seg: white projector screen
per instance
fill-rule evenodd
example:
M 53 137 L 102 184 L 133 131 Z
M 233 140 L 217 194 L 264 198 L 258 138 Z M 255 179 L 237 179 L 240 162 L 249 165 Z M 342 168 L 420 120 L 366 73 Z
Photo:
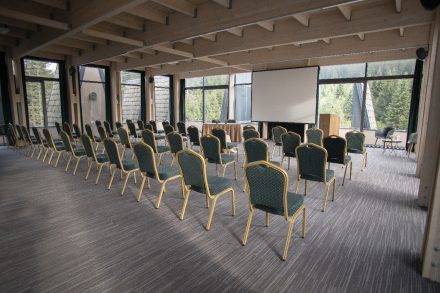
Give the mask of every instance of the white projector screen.
M 253 72 L 252 77 L 252 121 L 281 122 L 315 123 L 317 91 L 318 67 L 307 67 L 305 68 Z

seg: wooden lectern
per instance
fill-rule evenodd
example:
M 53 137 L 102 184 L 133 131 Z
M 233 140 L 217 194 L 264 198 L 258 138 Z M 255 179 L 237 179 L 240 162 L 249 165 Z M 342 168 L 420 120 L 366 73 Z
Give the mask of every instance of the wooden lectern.
M 339 136 L 340 120 L 339 116 L 332 114 L 320 114 L 319 121 L 319 128 L 323 130 L 324 137 L 330 136 L 331 135 L 335 135 Z

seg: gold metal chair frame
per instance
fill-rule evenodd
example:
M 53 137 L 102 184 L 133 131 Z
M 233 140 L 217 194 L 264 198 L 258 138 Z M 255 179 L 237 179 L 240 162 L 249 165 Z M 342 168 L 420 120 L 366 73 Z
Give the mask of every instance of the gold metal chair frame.
M 275 139 L 274 136 L 274 129 L 277 128 L 281 128 L 285 130 L 285 133 L 287 133 L 287 129 L 281 126 L 276 126 L 272 128 L 272 138 L 274 142 L 274 145 L 272 150 L 271 157 L 274 157 L 275 150 L 278 146 L 278 151 L 280 155 L 282 150 L 282 145 L 276 145 Z
M 216 162 L 216 170 L 217 176 L 219 176 L 218 169 L 218 165 L 220 165 L 223 169 L 222 173 L 222 177 L 225 177 L 225 172 L 228 165 L 233 164 L 234 170 L 234 177 L 236 181 L 237 179 L 237 169 L 236 167 L 237 161 L 235 160 L 224 164 L 223 163 L 217 164 Z M 220 147 L 219 150 L 219 154 L 220 162 L 222 162 L 221 143 L 219 139 L 215 136 L 210 134 L 207 134 L 203 136 L 206 137 L 218 139 L 217 140 Z M 204 149 L 202 148 L 201 148 L 202 150 Z M 202 144 L 201 145 L 202 147 Z
M 50 142 L 48 141 L 46 142 L 48 146 L 46 150 L 45 154 L 43 158 L 43 164 L 49 152 L 51 152 L 51 154 L 48 161 L 48 165 L 51 165 L 52 157 L 53 159 L 54 154 L 57 154 L 57 156 L 54 167 L 57 167 L 59 160 L 62 154 L 67 152 L 64 150 L 58 151 L 53 141 L 52 135 L 51 135 L 49 131 Z
M 343 164 L 344 172 L 343 180 L 342 182 L 342 186 L 344 186 L 347 170 L 348 166 L 350 168 L 350 172 L 349 177 L 350 181 L 352 178 L 352 172 L 353 162 L 351 159 L 350 162 L 346 164 Z M 331 135 L 328 137 L 338 138 L 343 139 L 345 142 L 345 146 L 344 155 L 347 154 L 348 154 L 347 149 L 347 142 L 346 138 L 335 135 Z M 328 162 L 328 166 L 330 169 L 330 162 Z
M 367 164 L 368 154 L 366 149 L 364 145 L 364 151 L 362 155 L 363 156 L 361 168 L 361 171 L 365 171 L 364 170 L 367 166 Z M 351 133 L 362 134 L 364 137 L 364 142 L 365 140 L 365 134 L 359 131 L 353 130 L 352 129 Z M 351 178 L 351 174 L 352 170 L 350 168 L 350 180 Z
M 280 167 L 277 166 L 266 161 L 257 161 L 248 164 L 245 168 L 245 173 L 247 168 L 257 165 L 264 165 L 270 168 L 282 173 L 285 180 L 284 191 L 283 195 L 284 209 L 284 217 L 288 223 L 288 231 L 283 252 L 282 259 L 284 262 L 287 258 L 291 240 L 293 232 L 293 227 L 296 220 L 302 212 L 302 238 L 305 238 L 306 232 L 306 208 L 304 204 L 300 206 L 297 210 L 293 215 L 289 216 L 288 211 L 288 196 L 287 198 L 288 190 L 288 175 L 286 171 Z M 251 203 L 250 198 L 250 194 L 248 190 L 249 208 L 249 212 L 247 221 L 242 241 L 242 245 L 245 246 L 246 245 L 252 221 L 255 208 Z M 269 213 L 265 211 L 265 216 L 266 228 L 269 224 Z M 247 178 L 244 179 L 247 181 Z
M 333 186 L 332 201 L 334 201 L 335 195 L 336 177 L 334 177 L 330 180 L 329 181 L 325 181 L 326 175 L 326 163 L 328 158 L 328 154 L 326 149 L 322 147 L 312 143 L 309 143 L 298 146 L 295 151 L 297 159 L 297 182 L 295 192 L 298 193 L 301 178 L 300 173 L 301 165 L 299 160 L 298 155 L 297 149 L 300 147 L 304 147 L 313 146 L 319 148 L 325 152 L 325 157 L 324 161 L 325 163 L 323 167 L 324 181 L 325 182 L 319 182 L 324 184 L 324 196 L 323 203 L 322 212 L 325 212 L 325 208 L 326 208 L 329 189 L 331 184 L 333 183 Z M 308 180 L 304 179 L 305 183 L 304 190 L 304 196 L 307 196 L 307 181 Z
M 317 145 L 322 147 L 323 145 L 323 143 L 324 133 L 322 129 L 317 128 L 313 127 L 315 128 L 307 129 L 306 132 L 307 143 L 309 143 L 309 138 L 308 133 L 313 131 L 317 131 L 320 132 L 321 136 L 320 145 Z
M 202 173 L 204 183 L 204 187 L 206 194 L 206 206 L 209 208 L 208 213 L 208 221 L 205 227 L 206 230 L 209 231 L 211 227 L 214 212 L 217 200 L 223 195 L 231 192 L 232 216 L 235 216 L 235 192 L 233 188 L 228 188 L 221 192 L 217 194 L 211 194 L 209 187 L 207 176 L 206 163 L 204 158 L 198 153 L 192 150 L 183 150 L 176 153 L 179 161 L 179 154 L 183 152 L 187 152 L 198 157 L 202 163 Z M 182 208 L 179 219 L 183 221 L 191 190 L 189 187 L 185 185 L 183 173 L 181 179 L 182 184 L 182 188 L 184 200 Z
M 147 129 L 143 131 L 149 131 L 153 133 L 154 140 L 153 141 L 155 148 L 156 151 L 154 152 L 158 157 L 158 165 L 161 165 L 163 156 L 166 154 L 171 153 L 171 151 L 167 151 L 160 153 L 157 150 L 157 141 L 154 135 L 155 134 L 154 132 Z M 167 139 L 165 134 L 165 144 L 166 146 Z
M 155 208 L 158 209 L 160 206 L 161 200 L 163 196 L 166 191 L 166 186 L 168 182 L 177 179 L 181 179 L 181 174 L 176 175 L 172 177 L 165 179 L 166 180 L 161 180 L 157 169 L 156 159 L 154 155 L 154 150 L 148 145 L 143 142 L 138 143 L 142 144 L 150 149 L 153 154 L 154 175 L 156 180 L 158 181 L 161 186 L 160 191 L 160 192 L 157 199 Z M 147 182 L 147 185 L 150 190 L 150 180 L 149 182 L 150 177 L 149 177 L 143 172 L 139 171 L 142 179 L 139 190 L 137 198 L 138 203 L 139 202 L 144 188 L 145 182 Z M 183 191 L 183 187 L 182 190 L 182 197 L 184 197 Z
M 76 173 L 79 163 L 81 159 L 87 157 L 87 155 L 85 154 L 81 156 L 77 156 L 75 153 L 75 151 L 72 146 L 71 138 L 66 132 L 62 131 L 63 134 L 66 135 L 68 143 L 68 146 L 65 146 L 65 152 L 68 156 L 68 160 L 65 168 L 65 172 L 67 172 L 70 165 L 70 163 L 72 160 L 72 159 L 76 160 L 76 163 L 74 168 L 73 175 L 76 175 Z

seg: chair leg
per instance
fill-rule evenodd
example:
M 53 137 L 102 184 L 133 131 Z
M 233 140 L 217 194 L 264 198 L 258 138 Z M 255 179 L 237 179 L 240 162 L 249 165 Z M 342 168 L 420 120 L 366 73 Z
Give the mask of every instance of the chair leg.
M 328 185 L 324 183 L 325 185 L 324 194 L 324 198 L 323 203 L 322 212 L 325 212 L 326 204 L 327 204 L 327 200 L 329 189 L 329 185 Z
M 269 217 L 269 213 L 267 212 L 265 212 L 265 226 L 268 227 L 269 225 L 269 219 L 270 221 Z
M 253 217 L 254 209 L 251 207 L 249 211 L 247 223 L 245 229 L 243 236 L 242 243 L 243 246 L 246 245 L 250 229 L 250 228 L 252 221 Z
M 334 201 L 335 197 L 335 193 L 336 179 L 334 179 L 333 182 L 333 186 L 332 197 L 332 201 Z
M 56 161 L 55 162 L 55 167 L 57 167 L 59 160 L 61 156 L 61 152 L 60 152 L 57 157 Z
M 114 177 L 115 174 L 117 170 L 116 166 L 113 171 L 110 165 L 110 170 L 111 176 L 108 186 L 108 188 L 106 189 L 110 190 Z
M 44 163 L 45 160 L 49 151 L 49 148 L 47 148 L 44 154 L 44 156 L 42 162 Z
M 189 190 L 187 190 L 185 196 L 182 208 L 180 215 L 180 220 L 183 220 L 184 218 L 185 213 L 189 198 L 191 191 Z
M 156 205 L 156 209 L 158 209 L 160 206 L 161 201 L 162 197 L 166 190 L 166 185 L 167 181 L 164 181 L 161 186 L 160 192 L 158 197 Z
M 101 174 L 102 170 L 104 164 L 101 164 L 99 167 L 98 173 L 95 181 L 95 185 L 97 185 Z
M 296 181 L 297 181 L 296 184 L 295 194 L 296 193 L 298 193 L 299 192 L 300 178 L 298 177 Z
M 304 192 L 304 196 L 308 195 L 307 194 L 307 180 L 305 180 Z
M 347 165 L 344 165 L 344 174 L 342 184 L 343 187 L 344 185 L 347 171 L 348 166 L 349 167 L 348 163 Z
M 236 164 L 238 163 L 234 162 L 234 172 L 235 180 L 237 180 L 237 169 Z
M 70 163 L 72 159 L 72 155 L 70 155 L 68 161 L 66 165 L 65 172 L 67 172 L 70 165 Z
M 217 199 L 212 199 L 209 206 L 209 210 L 208 221 L 206 227 L 205 227 L 207 231 L 209 231 L 211 227 L 212 221 L 213 216 L 216 204 Z
M 223 168 L 222 177 L 225 177 L 226 165 L 222 165 Z
M 52 151 L 50 156 L 49 159 L 48 163 L 50 166 L 54 153 L 54 151 Z
M 291 240 L 293 231 L 293 224 L 294 224 L 293 220 L 289 220 L 288 227 L 288 231 L 283 254 L 282 259 L 284 262 L 287 258 L 288 252 L 290 245 Z
M 131 172 L 129 172 L 125 174 L 125 178 L 122 191 L 121 192 L 121 196 L 124 194 L 128 180 L 131 174 Z
M 78 157 L 76 163 L 73 173 L 73 175 L 76 175 L 76 172 L 80 161 L 81 157 Z
M 87 180 L 90 172 L 91 170 L 92 165 L 92 161 L 88 160 L 88 166 L 85 178 L 85 180 Z
M 290 170 L 290 163 L 291 159 L 292 158 L 288 157 L 288 170 Z
M 142 180 L 140 186 L 137 198 L 137 202 L 139 202 L 144 188 L 144 185 L 147 179 L 147 177 L 143 177 L 142 175 Z
M 235 216 L 236 211 L 235 198 L 235 192 L 232 188 L 231 193 L 231 198 L 232 212 L 232 216 Z
M 352 180 L 352 173 L 353 163 L 351 160 L 350 165 L 350 175 L 349 179 Z
M 306 232 L 306 209 L 307 208 L 303 207 L 303 212 L 302 227 L 302 238 L 305 238 Z

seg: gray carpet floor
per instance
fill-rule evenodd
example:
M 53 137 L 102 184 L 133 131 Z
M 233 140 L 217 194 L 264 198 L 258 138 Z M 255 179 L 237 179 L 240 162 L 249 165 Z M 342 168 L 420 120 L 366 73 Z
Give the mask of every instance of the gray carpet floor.
M 135 199 L 138 188 L 131 179 L 125 195 L 120 197 L 121 181 L 117 175 L 112 189 L 107 191 L 108 171 L 104 170 L 99 185 L 93 183 L 97 171 L 92 171 L 90 180 L 84 182 L 85 164 L 81 164 L 77 176 L 64 172 L 65 161 L 55 168 L 2 147 L 0 154 L 0 292 L 108 292 L 146 291 L 151 292 L 217 292 L 222 291 L 263 292 L 440 292 L 440 285 L 422 278 L 420 274 L 421 262 L 420 253 L 427 212 L 418 207 L 416 201 L 419 181 L 414 177 L 415 163 L 413 158 L 407 159 L 402 150 L 392 153 L 370 148 L 368 167 L 364 172 L 360 172 L 360 158 L 355 156 L 353 178 L 341 187 L 343 168 L 333 165 L 337 175 L 336 200 L 328 204 L 326 212 L 321 212 L 323 186 L 311 183 L 305 200 L 308 210 L 306 239 L 300 237 L 300 220 L 295 226 L 288 259 L 284 262 L 280 260 L 288 225 L 282 217 L 272 215 L 269 227 L 264 227 L 264 214 L 257 211 L 246 247 L 240 244 L 248 213 L 247 196 L 242 192 L 243 172 L 239 167 L 239 179 L 234 187 L 237 193 L 237 215 L 231 218 L 229 198 L 220 199 L 217 205 L 212 228 L 208 233 L 204 228 L 207 218 L 203 195 L 193 194 L 190 199 L 185 220 L 181 221 L 177 217 L 182 205 L 179 183 L 172 183 L 158 210 L 153 207 L 160 187 L 152 182 L 151 190 L 145 189 L 143 200 L 138 204 Z M 289 190 L 295 190 L 295 161 L 289 173 Z M 209 174 L 215 174 L 214 166 L 209 166 Z M 234 176 L 230 168 L 226 176 Z

